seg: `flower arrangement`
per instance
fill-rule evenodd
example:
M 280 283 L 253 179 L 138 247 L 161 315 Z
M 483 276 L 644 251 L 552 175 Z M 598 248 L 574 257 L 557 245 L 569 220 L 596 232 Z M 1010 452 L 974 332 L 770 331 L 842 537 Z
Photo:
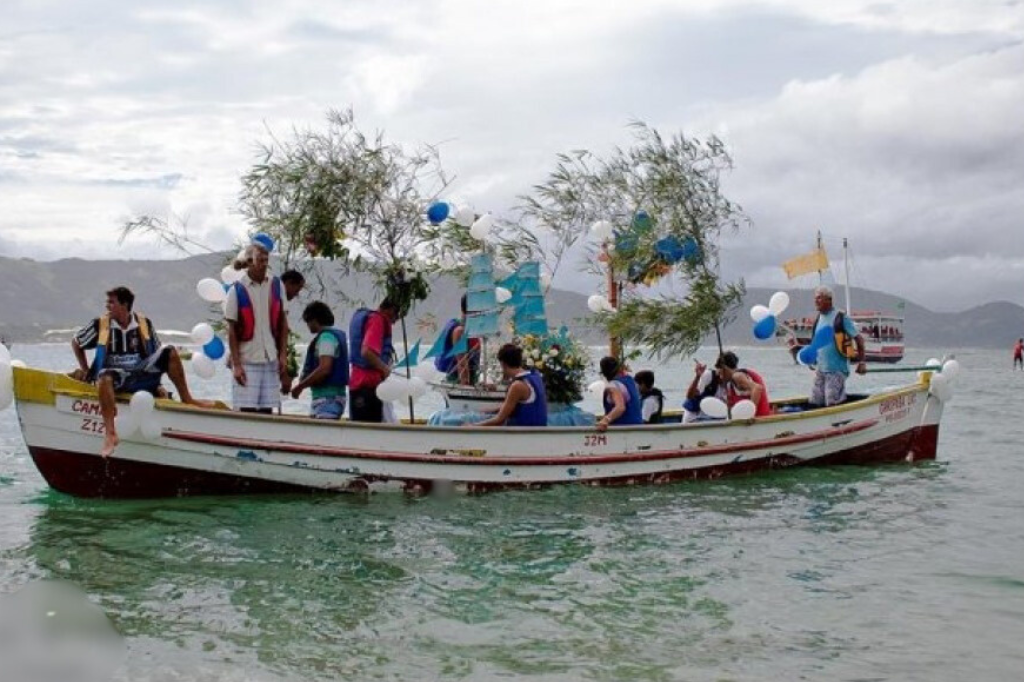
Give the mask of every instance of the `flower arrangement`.
M 538 369 L 543 378 L 548 402 L 570 404 L 580 401 L 583 396 L 583 384 L 590 358 L 586 348 L 569 336 L 564 327 L 559 333 L 540 336 L 536 335 L 524 335 L 515 340 L 523 351 L 525 367 Z

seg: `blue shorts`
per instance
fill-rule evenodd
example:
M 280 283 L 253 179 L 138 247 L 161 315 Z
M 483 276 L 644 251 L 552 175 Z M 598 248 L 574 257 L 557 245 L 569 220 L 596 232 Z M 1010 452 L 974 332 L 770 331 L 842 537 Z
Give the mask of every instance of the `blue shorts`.
M 346 405 L 346 398 L 343 394 L 338 396 L 318 398 L 312 399 L 310 417 L 317 419 L 334 420 L 338 420 L 343 416 Z

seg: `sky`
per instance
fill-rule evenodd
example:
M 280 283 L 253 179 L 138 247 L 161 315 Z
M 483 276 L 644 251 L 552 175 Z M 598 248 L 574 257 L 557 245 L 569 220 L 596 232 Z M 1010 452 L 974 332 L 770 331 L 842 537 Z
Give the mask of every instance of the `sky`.
M 236 210 L 240 176 L 258 160 L 258 144 L 301 127 L 324 127 L 326 110 L 352 108 L 363 131 L 383 130 L 390 141 L 410 146 L 437 145 L 452 183 L 448 200 L 503 215 L 554 168 L 556 153 L 583 148 L 599 152 L 629 142 L 628 123 L 640 119 L 664 132 L 723 138 L 736 165 L 724 182 L 726 196 L 742 206 L 753 226 L 722 240 L 722 275 L 763 287 L 813 286 L 805 277 L 788 283 L 780 264 L 811 249 L 820 229 L 832 260 L 842 262 L 841 239 L 849 238 L 852 285 L 894 293 L 935 310 L 955 311 L 997 299 L 1024 303 L 1024 0 L 828 0 L 489 0 L 345 0 L 222 0 L 200 3 L 145 0 L 5 0 L 0 29 L 0 255 L 36 259 L 178 257 L 145 237 L 117 243 L 123 221 L 140 214 L 184 217 L 194 238 L 216 248 L 230 248 L 247 230 Z M 571 268 L 559 271 L 555 284 L 587 292 L 599 285 Z

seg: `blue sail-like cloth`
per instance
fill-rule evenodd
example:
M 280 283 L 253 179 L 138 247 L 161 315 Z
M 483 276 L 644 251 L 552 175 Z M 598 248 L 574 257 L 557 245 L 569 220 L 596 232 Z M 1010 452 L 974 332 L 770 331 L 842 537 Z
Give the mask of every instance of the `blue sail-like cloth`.
M 423 358 L 423 360 L 439 356 L 443 353 L 446 340 L 446 328 L 442 327 L 440 334 L 435 340 L 430 348 Z
M 500 334 L 499 327 L 498 315 L 497 311 L 491 312 L 468 314 L 466 321 L 466 336 L 476 338 L 488 336 L 496 336 Z
M 419 363 L 419 352 L 421 341 L 417 339 L 417 341 L 409 352 L 406 358 L 395 364 L 395 367 L 406 367 L 411 368 Z
M 468 341 L 469 335 L 468 333 L 464 333 L 448 352 L 441 357 L 446 358 L 450 358 L 460 354 L 466 353 L 468 350 Z

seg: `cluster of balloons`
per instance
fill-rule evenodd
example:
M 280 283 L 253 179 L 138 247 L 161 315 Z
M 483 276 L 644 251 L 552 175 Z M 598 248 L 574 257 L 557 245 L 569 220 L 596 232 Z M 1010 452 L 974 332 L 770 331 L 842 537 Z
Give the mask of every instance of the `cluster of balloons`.
M 492 214 L 486 213 L 478 217 L 472 207 L 465 206 L 453 212 L 453 207 L 448 202 L 435 202 L 428 207 L 427 214 L 428 221 L 433 225 L 437 225 L 452 217 L 455 223 L 460 226 L 469 228 L 471 236 L 475 239 L 483 241 L 487 238 L 493 228 L 495 219 Z
M 833 328 L 829 325 L 820 327 L 812 338 L 810 343 L 799 351 L 797 355 L 798 362 L 804 365 L 812 365 L 816 363 L 819 350 L 829 347 L 835 342 L 835 334 Z
M 115 419 L 115 426 L 120 437 L 129 437 L 137 431 L 148 440 L 154 440 L 162 436 L 162 428 L 154 410 L 155 400 L 153 395 L 145 391 L 140 391 L 133 394 L 127 410 L 120 410 L 118 415 Z
M 928 367 L 934 367 L 937 371 L 932 372 L 929 381 L 929 393 L 942 402 L 946 402 L 951 399 L 954 385 L 960 373 L 960 363 L 954 359 L 950 359 L 943 362 L 935 358 L 931 358 L 924 364 Z
M 216 335 L 211 325 L 205 322 L 196 324 L 191 331 L 191 340 L 197 345 L 201 346 L 202 350 L 193 354 L 191 362 L 194 370 L 198 376 L 204 379 L 210 379 L 215 375 L 216 369 L 215 361 L 223 357 L 226 349 L 223 340 Z
M 702 399 L 700 403 L 700 410 L 709 417 L 716 419 L 725 419 L 729 418 L 729 409 L 725 402 L 718 398 L 711 396 Z M 751 400 L 740 400 L 732 406 L 731 417 L 734 420 L 745 420 L 754 418 L 756 411 L 756 406 Z
M 768 306 L 756 305 L 751 308 L 750 314 L 754 323 L 753 332 L 755 338 L 762 340 L 770 339 L 775 333 L 777 326 L 777 316 L 781 315 L 791 302 L 787 293 L 779 291 L 771 296 Z
M 609 312 L 614 312 L 615 310 L 606 296 L 599 294 L 594 294 L 588 298 L 587 303 L 589 310 L 594 313 Z

